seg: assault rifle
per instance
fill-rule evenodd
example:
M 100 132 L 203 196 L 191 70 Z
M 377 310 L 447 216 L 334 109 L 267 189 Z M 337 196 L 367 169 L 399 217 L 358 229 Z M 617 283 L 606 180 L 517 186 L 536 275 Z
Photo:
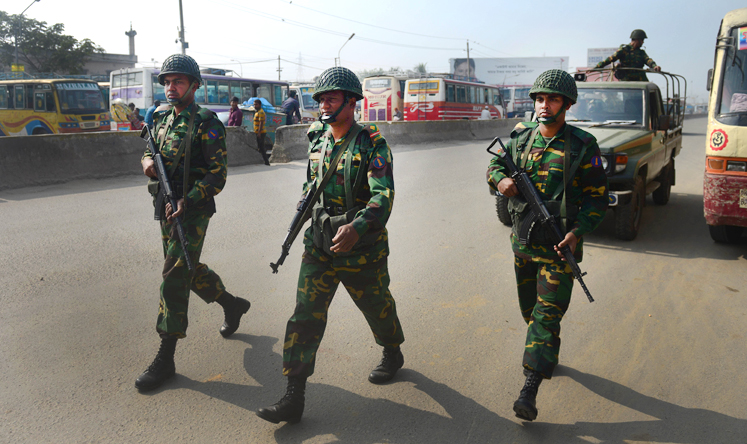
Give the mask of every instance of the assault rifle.
M 531 213 L 526 219 L 521 228 L 521 232 L 525 234 L 523 243 L 527 242 L 529 234 L 537 223 L 551 233 L 555 245 L 559 244 L 565 237 L 562 233 L 555 218 L 549 212 L 545 204 L 539 195 L 536 188 L 525 171 L 517 167 L 501 140 L 497 136 L 487 148 L 487 152 L 502 159 L 508 167 L 511 173 L 509 177 L 513 179 L 521 195 L 530 205 Z M 574 277 L 578 281 L 590 302 L 595 302 L 582 278 L 586 273 L 581 271 L 568 245 L 560 248 L 564 259 L 571 267 Z M 496 143 L 501 145 L 501 154 L 490 151 Z
M 281 255 L 277 262 L 270 264 L 274 274 L 278 273 L 279 266 L 283 264 L 295 239 L 296 238 L 305 222 L 311 217 L 312 205 L 312 199 L 315 193 L 315 187 L 311 185 L 299 205 L 289 228 L 281 248 L 282 248 Z
M 156 199 L 157 203 L 156 207 L 155 220 L 161 220 L 161 209 L 158 203 L 165 201 L 170 203 L 174 213 L 177 209 L 177 200 L 161 155 L 155 144 L 149 125 L 145 125 L 142 129 L 140 137 L 144 139 L 154 161 L 159 183 L 159 192 L 160 196 Z M 188 252 L 188 245 L 182 222 L 181 217 L 176 217 L 174 221 L 187 266 L 190 273 L 195 270 Z

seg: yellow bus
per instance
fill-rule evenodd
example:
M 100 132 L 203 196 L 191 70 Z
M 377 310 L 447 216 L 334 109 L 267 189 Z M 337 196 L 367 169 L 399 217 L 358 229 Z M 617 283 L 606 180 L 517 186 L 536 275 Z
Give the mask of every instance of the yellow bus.
M 747 224 L 747 7 L 727 13 L 721 23 L 716 42 L 714 68 L 709 70 L 707 86 L 710 92 L 708 110 L 704 188 L 704 214 L 712 239 L 717 242 L 732 243 L 740 239 Z
M 109 131 L 111 118 L 98 84 L 94 81 L 71 79 L 19 79 L 0 81 L 0 136 L 15 136 L 96 131 Z

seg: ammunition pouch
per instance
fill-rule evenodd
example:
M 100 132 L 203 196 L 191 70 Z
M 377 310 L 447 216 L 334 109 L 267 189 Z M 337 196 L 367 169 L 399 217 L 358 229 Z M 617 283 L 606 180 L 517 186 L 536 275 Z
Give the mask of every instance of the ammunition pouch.
M 509 198 L 508 209 L 512 222 L 512 232 L 519 240 L 522 245 L 536 244 L 541 245 L 556 245 L 551 230 L 540 224 L 539 223 L 538 215 L 533 212 L 529 203 L 519 196 L 514 196 Z M 544 203 L 549 213 L 554 217 L 555 221 L 561 229 L 561 232 L 565 234 L 575 221 L 579 211 L 575 205 L 567 205 L 567 218 L 560 218 L 562 201 L 558 200 L 544 201 Z
M 313 245 L 327 254 L 341 256 L 349 256 L 355 254 L 356 251 L 364 250 L 369 247 L 374 245 L 381 233 L 380 231 L 367 232 L 362 236 L 359 239 L 350 251 L 342 253 L 333 253 L 330 248 L 335 244 L 331 241 L 336 235 L 339 228 L 344 225 L 348 224 L 354 220 L 356 214 L 365 207 L 361 205 L 347 211 L 342 212 L 343 207 L 325 208 L 318 202 L 312 209 L 311 217 L 312 221 Z

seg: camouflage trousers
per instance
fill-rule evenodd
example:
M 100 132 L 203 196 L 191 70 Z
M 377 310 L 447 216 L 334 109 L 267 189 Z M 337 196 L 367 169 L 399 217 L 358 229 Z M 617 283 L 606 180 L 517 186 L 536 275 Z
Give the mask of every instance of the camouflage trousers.
M 299 276 L 295 311 L 287 324 L 283 354 L 283 375 L 309 377 L 314 373 L 316 355 L 326 328 L 328 308 L 341 281 L 356 305 L 363 314 L 374 336 L 376 343 L 382 346 L 398 346 L 405 340 L 397 314 L 395 302 L 388 288 L 390 280 L 387 267 L 386 257 L 378 261 L 358 266 L 336 264 L 335 259 L 318 253 L 314 247 L 307 247 L 303 255 Z
M 560 342 L 560 323 L 569 306 L 574 278 L 570 266 L 564 262 L 560 261 L 550 263 L 536 262 L 515 256 L 515 270 L 520 308 L 523 317 L 528 326 L 522 367 L 540 372 L 547 379 L 551 378 L 558 361 Z
M 210 218 L 210 215 L 198 213 L 194 214 L 188 213 L 182 220 L 188 244 L 189 254 L 195 269 L 191 277 L 184 259 L 184 253 L 177 233 L 175 224 L 161 221 L 161 228 L 164 257 L 163 280 L 160 291 L 160 300 L 157 324 L 157 330 L 159 334 L 173 336 L 179 338 L 185 338 L 188 324 L 188 306 L 190 290 L 194 292 L 207 303 L 215 302 L 225 292 L 225 288 L 219 276 L 205 264 L 199 262 L 201 252 Z

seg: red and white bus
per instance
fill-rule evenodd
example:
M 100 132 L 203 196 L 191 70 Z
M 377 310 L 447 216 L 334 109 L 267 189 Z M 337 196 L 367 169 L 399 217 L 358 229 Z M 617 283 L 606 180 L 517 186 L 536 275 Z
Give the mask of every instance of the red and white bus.
M 363 82 L 363 93 L 364 97 L 361 117 L 361 121 L 375 122 L 378 121 L 392 121 L 395 114 L 395 108 L 403 113 L 403 97 L 407 76 L 387 75 L 366 77 Z
M 481 118 L 482 111 L 487 107 L 491 119 L 499 119 L 506 118 L 499 86 L 453 79 L 445 77 L 431 77 L 427 78 L 407 80 L 404 102 L 404 121 L 433 120 L 452 120 L 475 119 Z

